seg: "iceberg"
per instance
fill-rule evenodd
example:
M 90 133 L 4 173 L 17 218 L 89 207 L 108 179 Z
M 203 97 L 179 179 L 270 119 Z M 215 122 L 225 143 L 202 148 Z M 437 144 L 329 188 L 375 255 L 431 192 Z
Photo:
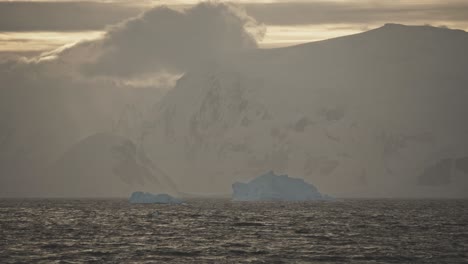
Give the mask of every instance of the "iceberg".
M 327 200 L 332 198 L 320 193 L 315 186 L 306 182 L 302 179 L 292 178 L 287 175 L 277 175 L 272 171 L 269 172 L 254 179 L 247 183 L 241 183 L 237 182 L 232 185 L 233 191 L 233 201 L 298 201 L 321 200 Z
M 154 204 L 152 203 L 161 204 L 181 204 L 184 202 L 167 194 L 154 194 L 142 192 L 133 192 L 129 200 L 130 203 L 139 204 Z

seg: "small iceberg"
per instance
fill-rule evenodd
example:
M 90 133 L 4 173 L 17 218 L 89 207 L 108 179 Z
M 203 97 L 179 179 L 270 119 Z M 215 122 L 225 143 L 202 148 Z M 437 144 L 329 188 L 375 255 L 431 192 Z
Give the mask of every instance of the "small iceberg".
M 129 200 L 130 203 L 139 204 L 181 204 L 184 202 L 167 194 L 155 194 L 140 192 L 133 192 Z
M 315 186 L 306 182 L 302 179 L 292 178 L 285 175 L 277 175 L 272 171 L 269 172 L 254 179 L 247 183 L 241 183 L 237 182 L 232 185 L 233 191 L 233 201 L 299 201 L 322 200 L 328 200 L 332 198 L 320 193 Z

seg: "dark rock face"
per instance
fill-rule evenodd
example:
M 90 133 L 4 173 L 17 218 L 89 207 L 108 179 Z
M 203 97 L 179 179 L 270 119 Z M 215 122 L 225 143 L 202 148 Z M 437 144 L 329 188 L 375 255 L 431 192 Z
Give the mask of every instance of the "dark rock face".
M 426 168 L 422 175 L 420 175 L 418 180 L 420 185 L 431 186 L 437 186 L 446 185 L 450 183 L 452 174 L 453 166 L 453 159 L 443 159 L 434 165 L 430 166 L 431 167 Z
M 112 147 L 111 151 L 115 158 L 116 162 L 112 169 L 113 173 L 126 183 L 131 185 L 134 184 L 144 184 L 146 179 L 154 178 L 150 169 L 151 165 L 147 158 L 145 157 L 143 153 L 139 152 L 134 144 L 131 141 L 127 140 L 119 144 Z
M 136 186 L 139 188 L 158 186 L 163 186 L 165 179 L 158 169 L 136 145 L 128 139 L 111 133 L 97 133 L 85 138 L 74 145 L 53 164 L 46 171 L 41 172 L 48 181 L 54 183 L 48 186 L 50 195 L 55 196 L 73 196 L 77 197 L 81 195 L 96 197 L 116 197 L 130 191 Z

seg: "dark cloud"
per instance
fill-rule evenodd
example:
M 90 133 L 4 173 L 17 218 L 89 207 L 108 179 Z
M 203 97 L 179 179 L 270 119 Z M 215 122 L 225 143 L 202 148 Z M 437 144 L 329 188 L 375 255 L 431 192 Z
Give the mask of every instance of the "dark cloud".
M 367 4 L 356 1 L 350 1 L 348 2 L 312 2 L 308 3 L 300 2 L 296 3 L 292 2 L 284 3 L 267 3 L 249 4 L 245 5 L 248 14 L 254 17 L 260 22 L 272 25 L 289 25 L 312 24 L 358 23 L 374 23 L 398 21 L 426 21 L 429 23 L 439 20 L 448 21 L 468 21 L 468 2 L 420 4 L 415 3 L 411 4 L 395 4 L 390 5 L 382 3 Z
M 423 4 L 415 2 L 411 3 L 397 3 L 387 4 L 383 2 L 364 3 L 357 1 L 338 2 L 312 1 L 310 2 L 292 2 L 260 3 L 244 4 L 248 14 L 263 23 L 273 25 L 327 24 L 336 23 L 371 23 L 425 21 L 430 24 L 434 21 L 468 22 L 468 2 L 456 1 Z M 107 25 L 113 24 L 134 16 L 149 7 L 118 3 L 78 2 L 0 2 L 0 31 L 62 31 L 95 30 L 103 29 Z
M 102 29 L 107 25 L 114 24 L 130 17 L 134 16 L 143 11 L 142 7 L 118 4 L 114 3 L 110 4 L 94 2 L 0 2 L 0 31 L 69 31 L 92 30 Z

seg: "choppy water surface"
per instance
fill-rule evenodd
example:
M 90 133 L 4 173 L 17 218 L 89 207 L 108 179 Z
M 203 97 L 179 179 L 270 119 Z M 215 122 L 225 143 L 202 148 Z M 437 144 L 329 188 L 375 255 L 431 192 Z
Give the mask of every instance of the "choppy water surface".
M 286 203 L 238 203 L 227 200 L 190 200 L 187 205 L 130 205 L 124 200 L 17 200 L 5 199 L 0 201 L 0 263 L 24 262 L 43 263 L 119 262 L 230 263 L 242 262 L 263 263 L 341 263 L 345 262 L 366 263 L 468 263 L 468 200 L 346 200 L 330 202 Z M 150 216 L 154 211 L 160 212 L 158 217 Z

